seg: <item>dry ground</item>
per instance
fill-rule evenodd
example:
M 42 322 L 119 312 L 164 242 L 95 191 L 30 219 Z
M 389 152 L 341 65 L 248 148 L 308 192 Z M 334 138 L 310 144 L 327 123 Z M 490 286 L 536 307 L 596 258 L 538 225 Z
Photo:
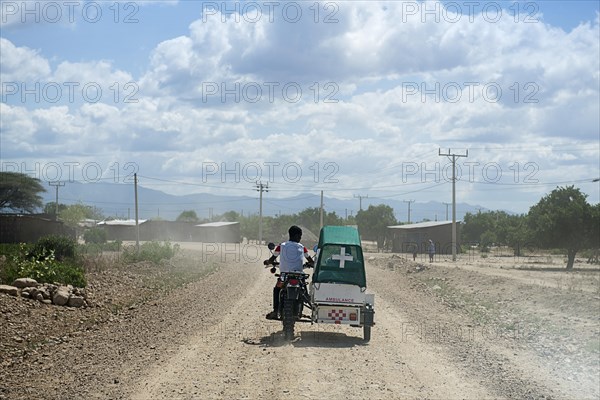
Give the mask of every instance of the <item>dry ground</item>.
M 508 257 L 484 257 L 463 254 L 456 263 L 440 258 L 433 263 L 413 262 L 392 254 L 367 254 L 368 291 L 375 293 L 375 325 L 370 344 L 363 343 L 361 329 L 348 327 L 299 324 L 294 342 L 284 342 L 279 323 L 263 319 L 270 306 L 273 278 L 259 261 L 267 257 L 266 249 L 181 244 L 186 249 L 169 264 L 160 266 L 140 265 L 123 270 L 111 268 L 92 274 L 89 278 L 95 308 L 73 310 L 0 295 L 0 399 L 61 399 L 203 399 L 222 398 L 275 399 L 424 399 L 598 399 L 600 395 L 600 275 L 597 268 L 574 272 L 539 270 L 562 267 L 560 260 L 518 260 Z

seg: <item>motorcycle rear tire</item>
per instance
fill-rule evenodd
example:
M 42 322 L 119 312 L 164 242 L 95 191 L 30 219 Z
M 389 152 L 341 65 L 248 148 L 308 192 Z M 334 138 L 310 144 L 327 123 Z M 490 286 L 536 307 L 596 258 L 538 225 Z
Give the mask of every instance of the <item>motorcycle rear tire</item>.
M 295 323 L 294 312 L 294 300 L 290 300 L 286 299 L 283 306 L 283 313 L 282 317 L 283 323 L 283 328 L 285 340 L 292 340 L 294 336 L 294 327 Z
M 365 343 L 370 341 L 371 337 L 371 326 L 364 325 L 363 328 L 363 335 L 364 341 Z

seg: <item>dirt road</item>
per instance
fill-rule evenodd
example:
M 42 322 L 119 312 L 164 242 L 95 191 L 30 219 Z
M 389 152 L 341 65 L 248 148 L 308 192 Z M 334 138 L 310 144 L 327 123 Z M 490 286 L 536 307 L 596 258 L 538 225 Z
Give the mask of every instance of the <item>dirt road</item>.
M 377 334 L 369 345 L 362 344 L 362 330 L 356 328 L 302 324 L 297 327 L 298 337 L 291 343 L 285 342 L 280 331 L 280 323 L 265 320 L 262 315 L 268 311 L 273 278 L 258 265 L 244 265 L 245 274 L 234 274 L 247 281 L 240 296 L 230 289 L 223 292 L 235 295 L 235 300 L 229 308 L 222 308 L 220 322 L 191 333 L 189 340 L 168 360 L 152 368 L 135 383 L 131 399 L 168 398 L 274 398 L 469 398 L 480 399 L 493 395 L 476 380 L 469 379 L 442 354 L 434 351 L 411 335 L 403 334 L 406 315 L 379 295 L 378 302 Z
M 508 333 L 474 321 L 471 315 L 451 306 L 426 285 L 418 272 L 408 273 L 415 265 L 384 255 L 371 255 L 367 272 L 369 291 L 375 293 L 375 325 L 370 343 L 363 343 L 361 329 L 348 327 L 299 324 L 294 342 L 284 341 L 280 323 L 263 319 L 270 306 L 273 278 L 259 262 L 268 255 L 246 257 L 228 253 L 226 262 L 218 255 L 218 269 L 204 279 L 188 284 L 158 301 L 150 302 L 122 312 L 115 322 L 103 325 L 98 331 L 78 335 L 58 349 L 47 349 L 44 357 L 52 360 L 50 373 L 20 366 L 26 373 L 20 385 L 14 382 L 4 396 L 14 398 L 37 396 L 41 398 L 204 399 L 230 398 L 241 399 L 411 399 L 495 399 L 499 398 L 564 399 L 599 398 L 597 370 L 581 368 L 573 375 L 565 374 L 560 366 L 539 355 L 528 343 L 523 327 Z M 437 265 L 427 269 L 423 274 L 434 272 L 451 278 L 457 272 L 453 266 Z M 191 253 L 200 264 L 207 260 L 198 253 Z M 597 330 L 597 319 L 592 327 Z

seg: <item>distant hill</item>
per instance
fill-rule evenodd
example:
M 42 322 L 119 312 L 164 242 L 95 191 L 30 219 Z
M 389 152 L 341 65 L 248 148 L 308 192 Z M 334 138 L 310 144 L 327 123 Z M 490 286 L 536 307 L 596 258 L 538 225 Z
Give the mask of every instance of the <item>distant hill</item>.
M 195 210 L 200 219 L 221 214 L 227 211 L 235 211 L 244 215 L 257 214 L 259 210 L 258 192 L 253 196 L 226 196 L 203 193 L 184 195 L 172 195 L 161 191 L 138 186 L 139 216 L 144 219 L 159 217 L 166 220 L 174 220 L 183 210 Z M 81 203 L 99 208 L 107 216 L 130 218 L 135 217 L 134 189 L 132 184 L 66 182 L 68 183 L 59 189 L 59 203 L 68 204 Z M 268 194 L 263 194 L 263 215 L 270 216 L 281 214 L 293 214 L 310 207 L 320 207 L 320 195 L 303 193 L 288 198 L 274 198 Z M 451 220 L 451 207 L 436 201 L 416 202 L 411 204 L 411 222 L 419 222 L 425 220 L 446 220 L 446 209 Z M 334 212 L 342 217 L 356 214 L 359 208 L 359 199 L 339 199 L 324 196 L 324 207 L 329 212 Z M 401 200 L 368 198 L 362 198 L 362 206 L 364 210 L 370 205 L 386 204 L 393 208 L 397 219 L 402 222 L 407 222 L 408 204 Z M 488 211 L 485 207 L 463 203 L 457 203 L 457 219 L 462 219 L 467 212 Z M 55 201 L 55 188 L 49 187 L 42 195 L 44 203 Z

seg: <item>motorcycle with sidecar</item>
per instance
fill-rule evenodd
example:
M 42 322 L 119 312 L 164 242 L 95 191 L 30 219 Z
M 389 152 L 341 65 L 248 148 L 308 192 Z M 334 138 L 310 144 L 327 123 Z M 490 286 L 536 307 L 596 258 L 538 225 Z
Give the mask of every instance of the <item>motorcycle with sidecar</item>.
M 366 280 L 365 265 L 359 233 L 355 227 L 345 226 L 325 226 L 320 230 L 319 242 L 315 249 L 316 253 L 312 280 L 308 281 L 310 275 L 303 273 L 278 273 L 278 285 L 281 285 L 279 307 L 279 314 L 283 324 L 284 337 L 288 340 L 293 339 L 295 322 L 304 322 L 349 325 L 353 327 L 362 327 L 364 341 L 368 342 L 371 337 L 371 329 L 374 324 L 374 294 L 366 294 Z M 304 308 L 310 310 L 310 315 L 303 315 Z M 275 247 L 269 243 L 270 251 Z M 271 272 L 277 272 L 272 267 Z

